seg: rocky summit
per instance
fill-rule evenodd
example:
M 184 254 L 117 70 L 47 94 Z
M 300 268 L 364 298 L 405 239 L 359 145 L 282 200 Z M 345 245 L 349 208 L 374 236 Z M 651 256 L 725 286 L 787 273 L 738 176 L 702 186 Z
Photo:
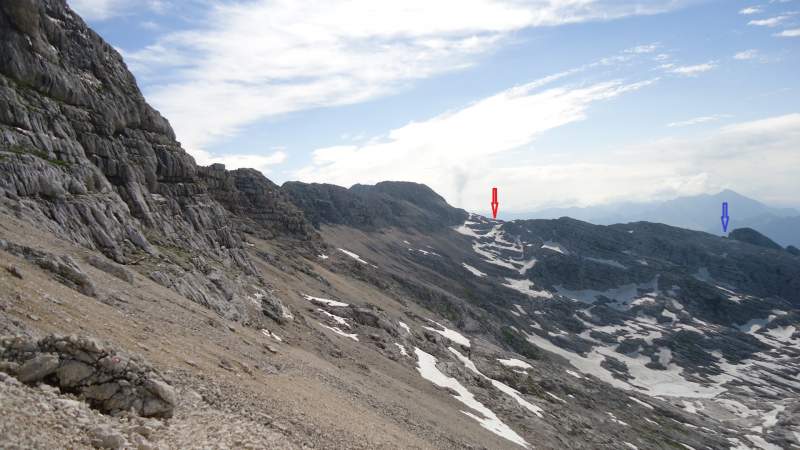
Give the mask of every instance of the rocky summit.
M 571 219 L 498 221 L 456 209 L 425 185 L 400 182 L 344 187 L 290 182 L 279 187 L 256 170 L 198 166 L 177 141 L 168 121 L 146 103 L 120 55 L 60 0 L 3 0 L 0 4 L 0 409 L 0 448 L 324 448 L 761 449 L 800 448 L 800 258 L 751 229 L 736 230 L 727 238 L 646 222 L 599 226 Z

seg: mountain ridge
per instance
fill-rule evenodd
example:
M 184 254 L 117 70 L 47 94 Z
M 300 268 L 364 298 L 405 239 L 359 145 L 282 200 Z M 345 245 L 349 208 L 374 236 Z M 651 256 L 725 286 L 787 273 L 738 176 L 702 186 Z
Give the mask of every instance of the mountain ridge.
M 704 194 L 656 202 L 625 202 L 581 208 L 553 208 L 509 215 L 513 219 L 536 218 L 555 218 L 563 216 L 569 216 L 601 225 L 645 221 L 661 223 L 708 232 L 719 235 L 724 234 L 720 222 L 722 202 L 729 203 L 730 228 L 755 228 L 777 242 L 784 246 L 800 244 L 800 235 L 796 230 L 800 229 L 800 211 L 792 208 L 777 208 L 769 206 L 728 189 L 715 194 Z

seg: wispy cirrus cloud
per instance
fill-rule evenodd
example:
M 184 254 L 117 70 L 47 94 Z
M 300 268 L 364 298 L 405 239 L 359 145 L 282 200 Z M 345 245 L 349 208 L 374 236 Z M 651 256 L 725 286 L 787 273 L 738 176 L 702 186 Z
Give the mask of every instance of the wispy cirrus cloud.
M 253 168 L 267 174 L 271 171 L 272 167 L 284 162 L 288 155 L 283 149 L 270 149 L 271 153 L 257 154 L 233 154 L 215 155 L 203 150 L 196 150 L 193 155 L 198 164 L 205 166 L 218 163 L 225 165 L 227 169 Z
M 751 20 L 747 24 L 753 26 L 776 27 L 792 17 L 792 14 L 784 14 L 782 15 L 776 16 L 764 19 Z
M 668 123 L 667 127 L 671 128 L 680 127 L 684 127 L 697 125 L 705 123 L 714 122 L 727 118 L 731 117 L 730 115 L 718 114 L 719 115 L 702 116 L 693 118 L 686 120 Z
M 630 16 L 662 13 L 692 3 L 697 0 L 442 0 L 438 1 L 412 0 L 402 2 L 369 0 L 337 1 L 296 1 L 251 0 L 214 2 L 196 29 L 166 34 L 148 48 L 125 52 L 126 59 L 144 86 L 148 99 L 170 119 L 179 137 L 190 152 L 197 152 L 234 135 L 252 123 L 295 111 L 357 103 L 398 92 L 416 81 L 473 66 L 483 56 L 502 46 L 516 32 L 527 28 L 610 20 Z M 638 51 L 652 51 L 644 47 Z
M 738 14 L 745 15 L 751 15 L 760 13 L 764 10 L 759 6 L 750 6 L 752 7 L 747 7 L 740 10 Z
M 554 149 L 538 148 L 535 143 L 543 133 L 584 120 L 593 105 L 643 88 L 657 81 L 648 80 L 632 83 L 610 81 L 587 86 L 545 88 L 560 75 L 551 80 L 544 80 L 504 91 L 461 109 L 401 127 L 361 144 L 321 148 L 314 152 L 312 163 L 293 174 L 300 180 L 310 182 L 331 182 L 347 186 L 356 183 L 372 183 L 384 180 L 408 180 L 428 184 L 453 204 L 478 212 L 487 212 L 486 192 L 489 186 L 502 186 L 506 211 L 518 212 L 544 207 L 583 206 L 623 200 L 643 201 L 709 192 L 728 187 L 777 203 L 789 203 L 796 200 L 792 195 L 800 190 L 800 182 L 793 170 L 800 162 L 796 150 L 800 142 L 800 113 L 719 127 L 700 138 L 669 138 L 643 142 L 616 149 L 588 153 L 577 161 Z M 675 122 L 670 126 L 686 126 L 716 121 L 730 116 L 716 115 Z
M 482 167 L 496 167 L 493 171 L 498 172 L 497 163 L 515 150 L 530 144 L 545 132 L 585 119 L 589 108 L 595 103 L 605 101 L 641 89 L 658 81 L 654 79 L 631 82 L 613 80 L 585 86 L 542 88 L 570 73 L 562 73 L 503 91 L 461 109 L 446 113 L 421 122 L 413 122 L 388 132 L 385 137 L 377 137 L 361 145 L 345 145 L 316 149 L 311 164 L 293 174 L 302 181 L 322 181 L 345 185 L 392 180 L 410 180 L 426 183 L 455 204 L 478 207 L 474 200 L 485 197 L 478 194 L 488 181 Z
M 758 50 L 754 49 L 748 49 L 750 50 L 746 50 L 739 52 L 738 52 L 734 55 L 734 59 L 739 60 L 751 60 L 756 58 L 760 55 L 759 54 Z
M 700 64 L 692 65 L 674 66 L 676 65 L 671 64 L 663 66 L 668 72 L 679 75 L 684 76 L 690 77 L 694 77 L 706 72 L 713 70 L 717 64 L 713 61 L 708 61 L 710 62 Z
M 800 28 L 796 28 L 794 29 L 787 29 L 775 34 L 775 36 L 780 37 L 800 37 Z

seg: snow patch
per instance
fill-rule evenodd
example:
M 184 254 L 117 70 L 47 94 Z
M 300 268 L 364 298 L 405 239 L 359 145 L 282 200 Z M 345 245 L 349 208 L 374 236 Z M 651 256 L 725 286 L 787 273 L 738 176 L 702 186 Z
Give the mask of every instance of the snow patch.
M 261 329 L 260 332 L 267 337 L 271 338 L 277 341 L 278 342 L 283 342 L 283 340 L 277 335 L 269 330 L 265 329 Z
M 518 280 L 509 278 L 505 278 L 506 281 L 503 285 L 533 298 L 545 298 L 549 299 L 553 298 L 553 294 L 545 290 L 534 290 L 534 284 L 528 280 Z
M 531 258 L 530 260 L 522 264 L 522 265 L 519 270 L 519 274 L 521 275 L 525 275 L 528 270 L 534 267 L 537 262 L 537 258 Z
M 473 225 L 478 223 L 475 222 L 467 221 L 460 226 L 453 228 L 458 233 L 467 236 L 476 238 L 480 238 L 481 236 L 471 229 L 468 225 Z
M 433 323 L 444 329 L 440 330 L 430 327 L 422 327 L 428 330 L 432 331 L 441 335 L 453 342 L 466 347 L 470 347 L 471 345 L 469 339 L 454 330 L 449 329 L 446 327 L 432 320 L 429 320 Z
M 338 335 L 345 337 L 346 337 L 355 341 L 359 341 L 358 336 L 357 334 L 353 334 L 347 333 L 343 331 L 337 327 L 333 327 L 320 323 L 320 325 L 332 331 Z
M 474 275 L 478 277 L 486 277 L 487 275 L 474 267 L 469 265 L 465 263 L 462 263 L 462 266 L 467 270 Z
M 787 342 L 792 340 L 791 338 L 795 333 L 797 331 L 795 326 L 784 326 L 780 327 L 772 328 L 764 332 L 778 340 L 783 342 Z
M 526 448 L 530 445 L 520 436 L 498 418 L 495 413 L 481 403 L 456 379 L 445 375 L 436 367 L 437 359 L 433 356 L 416 347 L 414 351 L 418 360 L 418 371 L 422 377 L 440 387 L 451 389 L 457 394 L 453 397 L 472 410 L 478 413 L 477 415 L 466 411 L 461 412 L 477 421 L 481 426 L 497 435 Z
M 532 369 L 532 366 L 526 362 L 521 360 L 510 358 L 512 359 L 498 359 L 498 362 L 502 365 L 507 367 L 527 369 Z
M 541 246 L 542 249 L 546 249 L 566 255 L 568 252 L 566 249 L 556 242 L 548 241 Z
M 778 422 L 778 418 L 779 414 L 783 412 L 787 408 L 783 405 L 776 405 L 773 409 L 763 417 L 763 425 L 764 429 L 774 427 Z
M 594 347 L 585 357 L 568 350 L 563 349 L 552 343 L 547 339 L 534 334 L 525 334 L 529 342 L 543 349 L 564 357 L 575 367 L 585 374 L 590 374 L 616 387 L 627 390 L 638 390 L 652 396 L 662 396 L 694 398 L 712 398 L 727 390 L 719 386 L 710 386 L 686 380 L 682 375 L 682 369 L 678 365 L 671 363 L 667 366 L 667 370 L 654 370 L 645 366 L 651 362 L 650 358 L 643 355 L 632 356 L 616 353 L 613 348 L 605 347 Z M 627 382 L 614 377 L 612 373 L 601 365 L 607 357 L 612 357 L 624 363 L 628 367 L 629 373 L 633 378 Z
M 741 303 L 744 299 L 744 298 L 735 292 L 731 290 L 721 286 L 717 285 L 715 285 L 716 288 L 724 292 L 727 296 L 729 300 L 735 303 Z
M 360 256 L 355 253 L 342 248 L 338 248 L 338 250 L 353 259 L 360 263 L 365 265 L 369 265 L 373 267 L 378 267 L 374 265 L 369 263 L 361 258 Z
M 513 398 L 519 404 L 529 411 L 535 414 L 540 418 L 542 418 L 543 409 L 525 400 L 517 390 L 497 380 L 495 380 L 486 376 L 480 372 L 472 361 L 468 358 L 450 346 L 449 351 L 455 355 L 470 370 L 474 373 L 490 381 L 494 387 Z
M 348 328 L 351 328 L 350 324 L 348 323 L 346 319 L 336 315 L 330 313 L 324 310 L 325 309 L 318 308 L 317 311 L 322 313 L 323 314 L 336 322 L 337 324 L 345 326 Z
M 397 346 L 400 352 L 403 356 L 409 356 L 409 355 L 406 350 L 406 349 L 403 345 L 399 343 L 396 343 L 393 345 Z
M 553 398 L 558 401 L 564 403 L 566 403 L 566 401 L 557 396 L 556 395 L 549 392 L 546 392 L 546 394 L 552 398 Z
M 653 406 L 643 401 L 631 396 L 627 397 L 632 401 L 648 409 L 653 410 L 654 408 Z
M 323 298 L 311 296 L 306 294 L 301 294 L 305 299 L 313 303 L 320 304 L 327 306 L 338 307 L 345 307 L 350 306 L 346 303 L 337 301 Z
M 619 425 L 628 426 L 628 424 L 627 423 L 623 421 L 618 419 L 612 412 L 607 412 L 607 415 L 611 417 L 612 422 L 619 424 Z

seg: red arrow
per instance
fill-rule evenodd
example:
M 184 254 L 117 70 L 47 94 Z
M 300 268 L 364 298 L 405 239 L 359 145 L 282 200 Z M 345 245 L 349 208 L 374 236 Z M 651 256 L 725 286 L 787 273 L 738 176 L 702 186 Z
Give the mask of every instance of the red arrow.
M 498 198 L 498 191 L 496 187 L 492 187 L 492 201 L 491 203 L 493 218 L 496 219 L 499 205 Z

